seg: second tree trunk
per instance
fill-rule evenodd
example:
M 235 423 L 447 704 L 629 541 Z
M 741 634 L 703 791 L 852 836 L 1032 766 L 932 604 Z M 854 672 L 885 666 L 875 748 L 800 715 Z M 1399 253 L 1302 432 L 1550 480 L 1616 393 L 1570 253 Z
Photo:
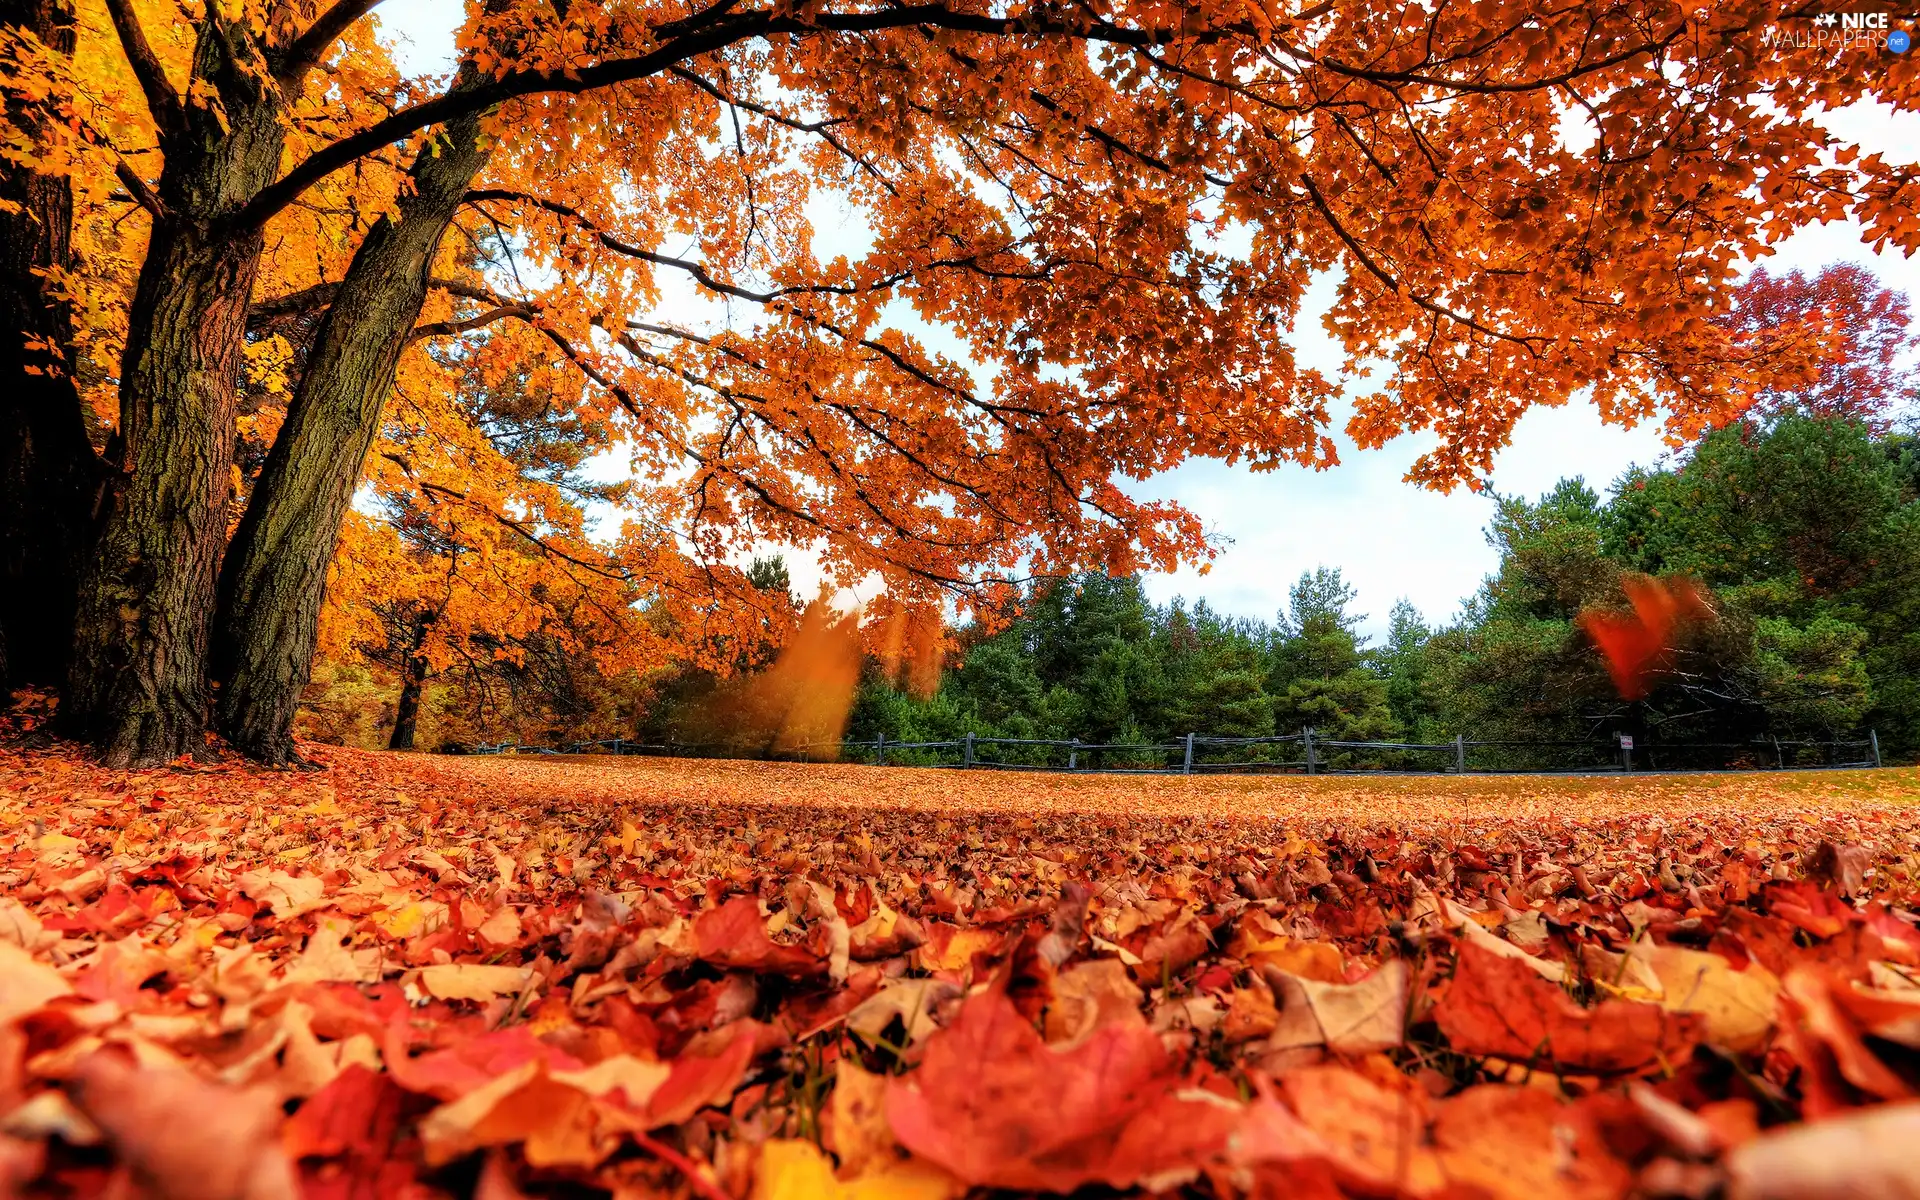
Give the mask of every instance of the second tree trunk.
M 398 219 L 382 218 L 361 244 L 322 322 L 286 418 L 232 541 L 221 574 L 212 669 L 220 681 L 217 727 L 238 749 L 271 764 L 294 758 L 291 727 L 311 667 L 326 579 L 341 525 L 379 427 L 381 409 L 422 306 L 432 263 L 442 236 L 486 157 L 479 114 L 450 122 L 439 145 L 421 150 L 411 171 L 413 190 L 400 204 Z

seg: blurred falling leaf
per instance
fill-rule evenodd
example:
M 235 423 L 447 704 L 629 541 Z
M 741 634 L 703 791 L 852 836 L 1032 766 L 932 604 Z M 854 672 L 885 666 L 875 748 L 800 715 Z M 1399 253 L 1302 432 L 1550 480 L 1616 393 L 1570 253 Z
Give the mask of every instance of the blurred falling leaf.
M 1651 689 L 1652 677 L 1663 655 L 1671 649 L 1676 631 L 1686 624 L 1711 619 L 1713 613 L 1698 585 L 1684 575 L 1660 579 L 1629 574 L 1621 580 L 1632 611 L 1624 613 L 1589 610 L 1579 614 L 1578 622 L 1602 652 L 1619 696 L 1628 701 L 1642 699 Z

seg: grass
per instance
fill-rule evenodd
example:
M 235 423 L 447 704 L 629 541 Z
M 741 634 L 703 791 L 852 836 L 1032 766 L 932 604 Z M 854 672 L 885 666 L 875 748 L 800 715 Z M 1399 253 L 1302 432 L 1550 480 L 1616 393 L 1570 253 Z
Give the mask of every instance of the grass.
M 1693 816 L 1781 815 L 1799 809 L 1810 815 L 1859 810 L 1920 809 L 1920 768 L 1858 770 L 1577 776 L 1237 776 L 1066 775 L 1052 773 L 715 760 L 529 756 L 412 759 L 451 788 L 522 802 L 561 797 L 578 802 L 711 805 L 728 803 L 823 808 L 869 807 L 942 814 L 1117 815 L 1175 818 L 1309 818 L 1340 823 L 1370 824 L 1486 818 Z

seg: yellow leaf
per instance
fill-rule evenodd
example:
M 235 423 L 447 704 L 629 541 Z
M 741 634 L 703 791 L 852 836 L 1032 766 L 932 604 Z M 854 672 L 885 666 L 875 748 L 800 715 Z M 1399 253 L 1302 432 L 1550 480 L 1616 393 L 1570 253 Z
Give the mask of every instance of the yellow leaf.
M 405 939 L 429 932 L 443 923 L 446 917 L 446 906 L 435 900 L 409 902 L 374 915 L 371 920 L 379 928 L 395 939 Z
M 931 942 L 916 948 L 913 952 L 917 966 L 923 970 L 934 971 L 938 970 L 965 971 L 970 967 L 974 954 L 995 948 L 1001 939 L 994 931 L 976 927 L 967 927 L 955 931 L 942 949 L 936 953 Z
M 1252 964 L 1271 967 L 1299 977 L 1330 983 L 1344 982 L 1344 962 L 1339 948 L 1329 943 L 1299 941 L 1289 938 L 1279 938 L 1248 945 L 1241 957 Z
M 849 1181 L 837 1180 L 825 1155 L 811 1142 L 793 1139 L 772 1139 L 763 1143 L 754 1192 L 755 1200 L 953 1200 L 967 1190 L 958 1180 L 929 1164 L 913 1161 L 890 1164 L 874 1172 Z
M 1630 964 L 1637 968 L 1627 978 L 1641 982 L 1651 979 L 1654 1000 L 1670 1012 L 1699 1014 L 1705 1023 L 1708 1040 L 1726 1049 L 1742 1052 L 1756 1050 L 1766 1042 L 1774 1026 L 1776 1003 L 1781 985 L 1777 976 L 1756 961 L 1737 971 L 1728 960 L 1716 954 L 1642 941 L 1634 943 L 1625 954 Z
M 432 965 L 422 968 L 420 974 L 421 983 L 431 995 L 444 1000 L 461 999 L 484 1003 L 504 994 L 517 994 L 524 985 L 530 973 L 526 968 L 462 963 Z

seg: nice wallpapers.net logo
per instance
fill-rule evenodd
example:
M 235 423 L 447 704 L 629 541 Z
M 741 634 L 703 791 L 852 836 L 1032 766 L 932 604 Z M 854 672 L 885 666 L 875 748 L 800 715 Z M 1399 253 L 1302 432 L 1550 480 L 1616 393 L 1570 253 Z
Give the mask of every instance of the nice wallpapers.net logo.
M 1794 49 L 1842 50 L 1860 48 L 1872 48 L 1895 54 L 1904 54 L 1912 46 L 1909 30 L 1893 28 L 1889 14 L 1882 12 L 1860 12 L 1838 13 L 1828 12 L 1810 19 L 1807 24 L 1793 28 L 1771 27 L 1762 32 L 1763 39 L 1769 46 Z

